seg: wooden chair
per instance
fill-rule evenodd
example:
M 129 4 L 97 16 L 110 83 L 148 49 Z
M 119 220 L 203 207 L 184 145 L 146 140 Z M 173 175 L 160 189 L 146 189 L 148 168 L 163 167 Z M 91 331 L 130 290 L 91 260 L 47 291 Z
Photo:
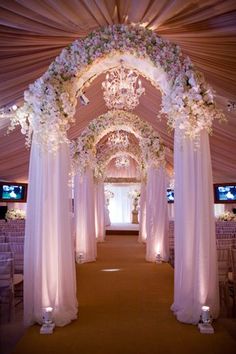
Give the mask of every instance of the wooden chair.
M 230 251 L 231 261 L 232 270 L 232 274 L 230 278 L 230 285 L 231 294 L 233 301 L 233 316 L 236 316 L 236 248 L 232 248 Z
M 1 235 L 0 238 L 0 243 L 5 243 L 6 240 L 5 235 Z
M 221 247 L 217 249 L 218 270 L 219 280 L 220 302 L 221 309 L 226 308 L 227 314 L 228 315 L 230 311 L 230 306 L 229 289 L 228 276 L 230 269 L 230 251 L 228 247 L 224 248 Z
M 0 252 L 10 252 L 10 247 L 9 243 L 5 242 L 6 243 L 0 243 Z
M 24 243 L 22 242 L 19 243 L 11 242 L 8 244 L 10 245 L 10 249 L 13 254 L 15 270 L 16 275 L 17 274 L 23 274 L 24 253 Z
M 23 281 L 23 275 L 19 274 L 15 275 L 14 272 L 14 261 L 12 257 L 12 253 L 10 252 L 1 252 L 0 255 L 0 303 L 1 307 L 6 304 L 8 305 L 8 321 L 10 321 L 12 316 L 14 313 L 15 298 L 15 294 L 17 287 L 18 286 L 22 285 Z M 21 292 L 21 302 L 23 298 L 23 292 Z
M 7 241 L 7 242 L 12 243 L 24 243 L 25 238 L 24 237 L 16 236 L 8 236 L 6 237 Z

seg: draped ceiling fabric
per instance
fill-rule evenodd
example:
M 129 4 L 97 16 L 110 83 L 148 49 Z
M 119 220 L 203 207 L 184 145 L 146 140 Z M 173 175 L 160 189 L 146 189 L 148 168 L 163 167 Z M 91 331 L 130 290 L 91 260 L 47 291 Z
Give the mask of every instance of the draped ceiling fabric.
M 203 72 L 207 80 L 216 92 L 216 100 L 218 104 L 225 112 L 229 120 L 227 124 L 214 123 L 213 135 L 210 139 L 214 182 L 229 182 L 235 180 L 235 167 L 236 111 L 227 113 L 227 103 L 229 99 L 236 102 L 236 4 L 235 0 L 220 1 L 216 0 L 195 1 L 181 0 L 127 0 L 123 1 L 115 0 L 106 1 L 46 0 L 39 1 L 21 0 L 0 0 L 0 106 L 22 101 L 24 90 L 47 70 L 49 65 L 64 47 L 76 39 L 85 37 L 91 31 L 100 27 L 120 23 L 128 24 L 133 23 L 140 24 L 153 30 L 162 37 L 180 45 L 184 53 L 189 56 L 198 69 Z M 7 121 L 0 119 L 0 178 L 5 180 L 26 181 L 28 177 L 28 170 L 29 154 L 24 145 L 24 138 L 18 129 L 9 136 L 5 136 Z M 161 95 L 149 82 L 143 79 L 146 94 L 141 97 L 140 104 L 134 112 L 149 121 L 159 132 L 170 152 L 168 156 L 168 163 L 173 166 L 173 134 L 168 134 L 165 118 L 158 122 L 156 115 L 160 108 Z M 90 120 L 107 111 L 102 96 L 101 83 L 105 75 L 100 75 L 92 84 L 86 93 L 91 102 L 87 107 L 78 104 L 76 125 L 70 129 L 69 136 L 73 139 L 83 130 Z

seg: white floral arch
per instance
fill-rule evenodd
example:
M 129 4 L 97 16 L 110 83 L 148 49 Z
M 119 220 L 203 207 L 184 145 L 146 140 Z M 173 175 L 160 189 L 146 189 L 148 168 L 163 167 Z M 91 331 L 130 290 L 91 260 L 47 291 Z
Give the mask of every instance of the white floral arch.
M 133 134 L 139 141 L 139 145 L 141 150 L 143 163 L 148 164 L 162 161 L 163 162 L 165 158 L 165 149 L 163 143 L 158 134 L 151 125 L 141 119 L 135 114 L 121 110 L 115 110 L 113 111 L 109 111 L 92 120 L 89 124 L 83 131 L 78 138 L 73 140 L 71 143 L 71 152 L 73 167 L 73 171 L 83 172 L 87 166 L 95 168 L 99 161 L 96 156 L 96 146 L 103 137 L 110 132 L 117 130 L 123 130 Z
M 102 72 L 117 64 L 121 57 L 131 66 L 137 69 L 162 90 L 162 112 L 168 114 L 168 123 L 171 128 L 179 127 L 185 136 L 196 138 L 202 129 L 210 131 L 213 119 L 222 117 L 221 113 L 215 109 L 212 92 L 204 80 L 201 74 L 196 71 L 188 57 L 183 56 L 178 46 L 163 39 L 150 30 L 137 26 L 113 25 L 94 32 L 84 39 L 75 41 L 61 52 L 61 53 L 49 67 L 46 73 L 33 84 L 29 86 L 29 90 L 24 93 L 25 105 L 17 111 L 16 116 L 12 121 L 12 127 L 20 123 L 22 127 L 22 133 L 26 135 L 26 140 L 29 145 L 33 134 L 35 142 L 43 146 L 48 150 L 56 151 L 61 143 L 68 142 L 67 132 L 74 120 L 77 98 L 82 88 Z
M 106 169 L 110 161 L 114 158 L 119 157 L 117 156 L 127 155 L 129 156 L 136 161 L 137 165 L 138 165 L 139 171 L 140 176 L 141 176 L 145 175 L 146 169 L 145 163 L 142 157 L 141 149 L 137 146 L 133 144 L 130 144 L 126 149 L 122 150 L 115 148 L 107 149 L 107 150 L 97 154 L 97 165 L 95 169 L 95 176 L 98 178 L 104 178 Z
M 180 321 L 194 324 L 199 321 L 202 304 L 210 305 L 213 318 L 217 317 L 219 311 L 214 220 L 211 208 L 213 204 L 211 167 L 208 133 L 211 129 L 213 119 L 222 118 L 222 114 L 215 108 L 212 92 L 201 74 L 196 71 L 190 59 L 182 54 L 178 46 L 163 39 L 150 30 L 137 26 L 115 25 L 95 31 L 84 39 L 75 41 L 61 52 L 43 76 L 30 85 L 24 96 L 25 104 L 17 110 L 15 118 L 11 122 L 10 130 L 19 123 L 28 145 L 32 144 L 31 150 L 25 243 L 24 289 L 25 299 L 24 313 L 26 325 L 42 321 L 42 309 L 49 306 L 54 308 L 53 315 L 56 325 L 65 325 L 77 317 L 77 307 L 75 273 L 75 266 L 72 257 L 74 249 L 71 233 L 68 184 L 69 166 L 69 157 L 67 132 L 73 122 L 78 96 L 85 85 L 89 85 L 92 79 L 112 66 L 116 65 L 122 57 L 130 67 L 134 67 L 162 91 L 162 113 L 167 113 L 168 125 L 175 130 L 174 158 L 175 162 L 175 208 L 176 212 L 175 227 L 175 289 L 173 310 Z M 150 211 L 156 204 L 157 194 L 150 193 Z M 199 149 L 196 149 L 192 140 L 199 140 Z M 181 138 L 182 145 L 175 143 Z M 154 213 L 150 219 L 155 220 Z

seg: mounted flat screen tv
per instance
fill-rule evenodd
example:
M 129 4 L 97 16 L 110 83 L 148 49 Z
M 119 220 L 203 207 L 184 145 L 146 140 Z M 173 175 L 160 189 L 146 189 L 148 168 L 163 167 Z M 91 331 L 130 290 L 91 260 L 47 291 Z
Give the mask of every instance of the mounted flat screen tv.
M 26 183 L 6 182 L 0 182 L 0 202 L 26 202 L 27 196 L 27 185 Z
M 168 203 L 174 203 L 174 190 L 169 188 L 167 190 L 167 199 Z
M 224 183 L 220 184 L 214 184 L 214 191 L 215 203 L 236 203 L 236 183 Z

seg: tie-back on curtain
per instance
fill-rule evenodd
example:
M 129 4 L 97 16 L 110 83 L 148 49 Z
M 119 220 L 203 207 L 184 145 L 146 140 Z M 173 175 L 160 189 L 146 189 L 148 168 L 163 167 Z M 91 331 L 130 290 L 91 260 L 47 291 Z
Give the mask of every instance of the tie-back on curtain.
M 101 241 L 100 242 L 104 241 L 105 237 L 105 201 L 104 188 L 104 184 L 103 182 L 99 182 L 95 184 L 95 223 L 96 235 L 97 241 Z
M 53 308 L 53 318 L 57 326 L 62 326 L 68 324 L 71 320 L 76 319 L 77 315 L 76 285 L 75 272 L 74 250 L 71 232 L 71 223 L 69 191 L 68 183 L 69 167 L 69 154 L 67 145 L 62 145 L 56 154 L 48 153 L 40 150 L 39 146 L 33 142 L 31 149 L 27 211 L 25 241 L 24 264 L 24 319 L 27 326 L 35 322 L 42 323 L 43 309 L 49 306 Z
M 212 183 L 211 162 L 208 135 L 205 131 L 201 133 L 200 147 L 196 149 L 192 141 L 184 140 L 180 146 L 175 136 L 175 144 L 174 148 L 175 156 L 175 237 L 175 279 L 174 302 L 172 307 L 178 319 L 182 322 L 195 324 L 199 322 L 201 311 L 201 306 L 206 305 L 210 306 L 212 317 L 217 318 L 219 310 L 218 275 L 216 253 L 215 228 L 213 205 L 213 192 Z M 174 133 L 178 135 L 178 131 Z
M 95 219 L 95 207 L 94 188 L 93 173 L 91 169 L 88 167 L 82 176 L 75 176 L 74 189 L 75 213 L 76 242 L 76 256 L 77 262 L 88 262 L 95 261 L 97 254 L 96 242 Z
M 146 183 L 142 181 L 141 186 L 140 202 L 139 219 L 139 234 L 138 241 L 141 242 L 146 242 L 147 233 L 146 232 Z
M 152 262 L 156 261 L 157 254 L 159 254 L 162 260 L 168 261 L 169 257 L 168 227 L 169 227 L 167 206 L 166 189 L 167 184 L 165 170 L 163 166 L 155 167 L 152 166 L 148 168 L 147 174 L 146 205 L 146 228 L 147 232 L 146 247 L 146 260 Z

